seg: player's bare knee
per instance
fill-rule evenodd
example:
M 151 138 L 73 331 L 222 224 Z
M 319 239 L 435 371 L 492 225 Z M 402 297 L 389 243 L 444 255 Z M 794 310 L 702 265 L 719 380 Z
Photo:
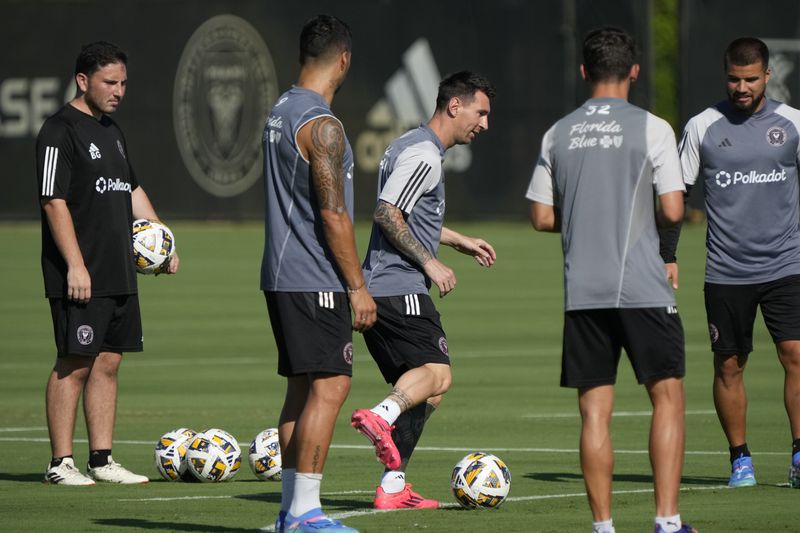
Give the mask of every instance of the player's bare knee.
M 446 393 L 449 389 L 452 380 L 450 366 L 443 364 L 427 364 L 426 367 L 433 373 L 435 382 L 435 390 L 432 396 L 440 396 Z
M 310 393 L 315 396 L 320 400 L 331 405 L 342 405 L 349 394 L 351 381 L 349 376 L 341 375 L 325 377 L 324 379 L 314 379 L 311 388 Z

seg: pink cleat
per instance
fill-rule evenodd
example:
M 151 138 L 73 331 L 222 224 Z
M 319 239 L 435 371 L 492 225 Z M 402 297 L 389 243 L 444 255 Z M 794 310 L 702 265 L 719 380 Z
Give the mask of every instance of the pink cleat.
M 417 493 L 411 490 L 411 484 L 406 484 L 404 490 L 398 493 L 385 493 L 381 486 L 377 486 L 376 495 L 374 501 L 374 508 L 379 510 L 396 509 L 417 509 L 438 508 L 439 502 L 434 500 L 426 499 Z
M 401 460 L 399 452 L 391 437 L 391 433 L 392 429 L 384 419 L 367 409 L 359 409 L 354 411 L 351 420 L 351 425 L 359 432 L 368 438 L 375 448 L 375 452 L 379 461 L 391 470 L 397 470 L 401 464 Z

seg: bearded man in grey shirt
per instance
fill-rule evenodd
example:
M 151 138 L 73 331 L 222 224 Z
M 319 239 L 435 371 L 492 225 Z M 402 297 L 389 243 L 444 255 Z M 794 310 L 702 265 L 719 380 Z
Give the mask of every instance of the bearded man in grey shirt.
M 800 111 L 764 96 L 770 75 L 768 47 L 761 40 L 744 36 L 731 42 L 724 55 L 727 83 L 727 99 L 703 111 L 688 122 L 680 142 L 680 159 L 685 183 L 689 189 L 699 177 L 705 185 L 705 204 L 708 220 L 705 301 L 715 368 L 713 390 L 716 411 L 729 444 L 731 466 L 730 487 L 752 486 L 756 484 L 752 460 L 746 441 L 746 416 L 747 402 L 743 374 L 752 346 L 753 324 L 759 306 L 785 371 L 784 396 L 793 441 L 789 480 L 791 487 L 800 488 L 800 225 L 800 206 L 798 202 L 798 164 L 800 149 Z

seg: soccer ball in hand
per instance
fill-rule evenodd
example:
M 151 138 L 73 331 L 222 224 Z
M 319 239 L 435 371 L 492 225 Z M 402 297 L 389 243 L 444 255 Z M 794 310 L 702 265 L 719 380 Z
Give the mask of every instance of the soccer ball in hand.
M 185 480 L 192 475 L 187 471 L 187 464 L 185 457 L 187 448 L 196 435 L 194 430 L 186 428 L 179 428 L 166 433 L 159 440 L 156 445 L 154 455 L 156 468 L 164 479 L 168 481 Z
M 511 478 L 510 473 L 505 463 L 494 455 L 477 452 L 468 455 L 456 464 L 451 477 L 451 486 L 454 496 L 461 506 L 469 509 L 480 508 L 494 508 L 499 506 L 509 493 Z
M 277 481 L 281 480 L 282 465 L 278 431 L 277 429 L 271 428 L 259 433 L 252 442 L 249 449 L 249 464 L 254 474 L 261 480 L 270 480 Z
M 161 222 L 144 219 L 139 219 L 133 222 L 132 233 L 134 261 L 138 272 L 144 274 L 157 274 L 165 271 L 175 250 L 175 242 L 173 234 L 169 228 Z
M 233 436 L 221 429 L 211 428 L 197 434 L 187 448 L 186 459 L 189 471 L 199 480 L 205 482 L 217 482 L 229 480 L 237 473 L 241 462 L 241 451 L 237 441 Z

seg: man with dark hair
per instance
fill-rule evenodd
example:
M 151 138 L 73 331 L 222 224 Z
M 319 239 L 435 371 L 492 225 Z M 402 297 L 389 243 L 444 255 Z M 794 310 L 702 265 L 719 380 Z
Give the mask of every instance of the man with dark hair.
M 405 481 L 405 469 L 427 419 L 439 404 L 451 381 L 449 354 L 445 335 L 437 312 L 428 292 L 433 281 L 442 298 L 456 287 L 455 273 L 437 259 L 439 245 L 444 244 L 473 257 L 480 266 L 490 267 L 496 259 L 494 248 L 484 240 L 465 236 L 443 226 L 445 199 L 443 164 L 446 150 L 458 144 L 467 144 L 488 127 L 490 100 L 495 94 L 494 86 L 485 78 L 471 72 L 457 72 L 440 83 L 436 110 L 429 122 L 404 134 L 389 145 L 381 162 L 378 177 L 378 198 L 368 251 L 363 266 L 367 287 L 375 297 L 379 312 L 375 326 L 364 334 L 365 341 L 387 383 L 395 385 L 390 394 L 373 408 L 355 410 L 351 424 L 371 441 L 379 459 L 386 467 L 374 501 L 376 509 L 421 508 L 438 507 L 438 502 L 421 498 Z
M 674 134 L 667 122 L 627 102 L 630 86 L 639 74 L 633 38 L 617 28 L 603 28 L 589 33 L 584 40 L 584 62 L 579 70 L 591 88 L 591 97 L 580 107 L 554 124 L 544 135 L 539 158 L 526 196 L 531 202 L 531 221 L 536 230 L 560 232 L 564 257 L 565 305 L 561 386 L 576 388 L 581 417 L 580 460 L 592 515 L 594 533 L 614 533 L 611 511 L 613 458 L 610 429 L 617 369 L 623 346 L 631 362 L 638 382 L 646 387 L 653 409 L 649 447 L 655 490 L 655 533 L 690 532 L 692 527 L 680 521 L 678 501 L 684 451 L 684 336 L 664 262 L 659 255 L 659 237 L 656 225 L 675 225 L 683 215 L 683 189 Z M 658 195 L 660 209 L 654 210 L 653 194 Z
M 92 485 L 96 481 L 131 484 L 149 482 L 147 477 L 132 473 L 113 460 L 111 453 L 116 407 L 117 376 L 123 352 L 142 352 L 142 330 L 132 249 L 132 221 L 139 218 L 158 220 L 157 216 L 144 190 L 140 187 L 129 160 L 127 146 L 122 132 L 109 115 L 114 112 L 125 95 L 127 79 L 125 52 L 108 42 L 95 42 L 83 47 L 76 61 L 77 96 L 44 123 L 37 138 L 36 157 L 42 224 L 42 265 L 46 296 L 50 302 L 58 357 L 47 384 L 46 407 L 52 454 L 44 479 L 46 483 L 69 485 Z M 74 466 L 73 439 L 77 405 L 82 392 L 90 452 L 87 478 Z M 175 273 L 180 262 L 174 255 L 166 272 Z M 108 177 L 114 177 L 115 187 L 105 187 Z
M 684 180 L 689 190 L 699 177 L 704 183 L 707 218 L 707 254 L 704 295 L 715 368 L 713 386 L 715 407 L 729 445 L 731 468 L 729 487 L 755 486 L 756 482 L 751 455 L 746 442 L 746 421 L 747 399 L 742 376 L 752 347 L 753 324 L 759 306 L 785 372 L 784 391 L 785 407 L 789 418 L 792 443 L 789 483 L 792 487 L 800 488 L 800 238 L 798 194 L 798 166 L 800 150 L 800 111 L 764 96 L 770 76 L 768 48 L 759 38 L 743 37 L 731 42 L 724 55 L 727 84 L 727 98 L 697 115 L 687 123 L 680 145 L 680 154 Z
M 376 319 L 376 306 L 367 290 L 358 259 L 353 228 L 353 155 L 342 125 L 329 108 L 351 65 L 350 29 L 340 20 L 323 14 L 308 21 L 301 32 L 301 68 L 297 84 L 280 96 L 268 116 L 263 136 L 265 193 L 265 242 L 260 285 L 265 294 L 272 329 L 278 349 L 278 374 L 287 378 L 287 390 L 278 425 L 283 464 L 281 509 L 275 527 L 276 531 L 356 531 L 322 513 L 319 493 L 323 470 L 338 413 L 349 392 L 353 358 L 352 329 L 362 332 L 370 328 Z

